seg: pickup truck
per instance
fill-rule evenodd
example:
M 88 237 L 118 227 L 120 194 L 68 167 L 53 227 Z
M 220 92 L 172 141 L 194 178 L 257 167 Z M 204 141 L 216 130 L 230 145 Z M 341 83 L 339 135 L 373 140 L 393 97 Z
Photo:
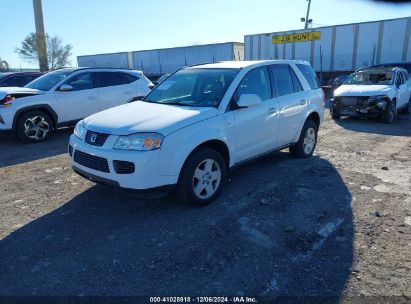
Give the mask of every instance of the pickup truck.
M 399 110 L 401 110 L 407 113 L 410 109 L 411 81 L 407 71 L 405 69 L 396 67 L 379 67 L 360 70 L 354 73 L 338 88 L 334 92 L 334 98 L 331 99 L 330 108 L 331 118 L 338 119 L 342 116 L 378 117 L 387 123 L 392 123 L 396 117 Z

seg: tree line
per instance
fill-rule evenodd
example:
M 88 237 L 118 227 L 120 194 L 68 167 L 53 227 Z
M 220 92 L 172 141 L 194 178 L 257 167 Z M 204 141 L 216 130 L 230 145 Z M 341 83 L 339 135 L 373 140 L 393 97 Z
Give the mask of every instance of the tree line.
M 47 62 L 47 70 L 53 70 L 61 68 L 66 67 L 70 64 L 70 59 L 69 59 L 72 54 L 72 50 L 73 48 L 71 44 L 64 44 L 61 38 L 56 35 L 51 36 L 48 34 L 46 34 Z M 39 64 L 39 58 L 36 35 L 34 32 L 30 32 L 25 38 L 18 47 L 15 48 L 15 51 L 23 61 L 33 64 Z M 0 71 L 8 71 L 10 67 L 6 60 L 5 60 L 0 57 Z

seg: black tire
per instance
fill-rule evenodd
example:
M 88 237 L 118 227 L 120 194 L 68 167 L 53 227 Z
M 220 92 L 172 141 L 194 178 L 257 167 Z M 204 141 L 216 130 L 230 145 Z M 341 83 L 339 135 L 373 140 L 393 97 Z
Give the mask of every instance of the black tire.
M 396 114 L 397 114 L 395 101 L 390 101 L 392 102 L 387 103 L 383 113 L 382 120 L 384 123 L 391 124 L 395 120 Z
M 411 98 L 409 102 L 408 102 L 406 106 L 402 111 L 402 113 L 407 114 L 411 112 Z
M 307 158 L 311 157 L 314 151 L 316 146 L 317 140 L 318 127 L 316 123 L 311 120 L 307 120 L 304 125 L 301 132 L 300 137 L 298 141 L 295 145 L 289 147 L 289 150 L 292 156 L 298 158 Z M 312 131 L 315 136 L 313 143 L 313 145 L 310 151 L 306 151 L 304 141 L 305 137 L 309 135 L 307 133 L 309 129 L 312 129 Z M 312 136 L 312 132 L 311 135 L 309 136 Z
M 19 118 L 17 124 L 17 134 L 20 140 L 25 143 L 36 143 L 44 141 L 48 139 L 52 134 L 54 130 L 54 125 L 52 120 L 45 112 L 34 110 L 23 113 Z M 26 132 L 26 126 L 33 126 L 32 130 Z
M 341 118 L 341 116 L 338 110 L 336 110 L 334 106 L 331 103 L 330 105 L 330 109 L 329 107 L 330 113 L 330 115 L 333 120 L 337 120 Z
M 207 205 L 216 199 L 221 192 L 223 187 L 227 180 L 227 165 L 220 153 L 213 149 L 209 148 L 202 148 L 193 152 L 186 161 L 182 169 L 177 187 L 176 194 L 177 198 L 182 201 L 198 207 Z M 201 183 L 201 181 L 194 176 L 197 169 L 201 169 L 202 164 L 204 164 L 209 160 L 214 161 L 213 165 L 214 173 L 219 169 L 221 173 L 221 177 L 219 183 L 211 181 L 211 186 L 215 192 L 210 196 L 206 197 L 207 189 L 204 188 L 202 193 L 204 193 L 204 197 L 200 197 L 195 193 L 194 188 Z M 204 181 L 205 176 L 202 180 L 203 187 L 209 187 L 209 184 L 205 186 Z M 197 188 L 201 190 L 201 185 Z M 207 183 L 210 183 L 209 179 Z

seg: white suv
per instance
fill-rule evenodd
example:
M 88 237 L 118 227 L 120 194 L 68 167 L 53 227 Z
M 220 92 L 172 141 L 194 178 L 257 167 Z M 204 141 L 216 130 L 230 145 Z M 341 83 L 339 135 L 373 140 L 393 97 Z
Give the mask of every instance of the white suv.
M 15 131 L 23 142 L 38 142 L 46 140 L 56 128 L 66 126 L 75 125 L 80 119 L 109 108 L 140 99 L 150 92 L 154 85 L 139 71 L 115 69 L 85 68 L 63 69 L 51 72 L 36 79 L 28 84 L 23 88 L 12 87 L 0 88 L 0 131 L 6 132 Z
M 216 199 L 227 179 L 227 172 L 232 167 L 272 151 L 289 147 L 292 154 L 298 157 L 310 157 L 315 149 L 318 129 L 323 118 L 324 104 L 324 95 L 318 84 L 314 71 L 307 62 L 300 61 L 278 60 L 279 61 L 225 62 L 199 65 L 184 68 L 171 75 L 142 100 L 95 114 L 79 122 L 69 142 L 69 154 L 72 167 L 79 174 L 96 182 L 139 192 L 147 190 L 175 188 L 178 197 L 184 201 L 189 201 L 197 205 L 204 205 Z
M 392 123 L 396 117 L 398 111 L 402 110 L 407 114 L 411 108 L 411 80 L 406 70 L 401 68 L 393 67 L 372 67 L 360 70 L 350 75 L 348 79 L 338 88 L 334 91 L 334 97 L 330 102 L 330 113 L 332 118 L 336 120 L 343 116 L 349 116 L 380 117 L 385 123 Z

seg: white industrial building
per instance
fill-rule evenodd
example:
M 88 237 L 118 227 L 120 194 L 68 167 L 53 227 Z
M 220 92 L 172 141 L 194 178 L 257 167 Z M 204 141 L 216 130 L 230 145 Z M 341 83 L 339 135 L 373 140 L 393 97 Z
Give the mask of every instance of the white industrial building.
M 228 42 L 226 43 L 221 43 L 180 47 L 138 51 L 79 56 L 77 58 L 78 66 L 87 67 L 101 67 L 128 68 L 142 70 L 148 76 L 159 76 L 166 73 L 171 73 L 184 66 L 208 62 L 234 60 L 244 60 L 244 44 L 237 42 Z
M 411 17 L 395 19 L 348 24 L 298 30 L 249 35 L 245 35 L 245 60 L 284 59 L 299 59 L 309 61 L 317 72 L 334 72 L 351 71 L 374 64 L 411 61 L 411 42 L 410 38 L 411 26 Z

